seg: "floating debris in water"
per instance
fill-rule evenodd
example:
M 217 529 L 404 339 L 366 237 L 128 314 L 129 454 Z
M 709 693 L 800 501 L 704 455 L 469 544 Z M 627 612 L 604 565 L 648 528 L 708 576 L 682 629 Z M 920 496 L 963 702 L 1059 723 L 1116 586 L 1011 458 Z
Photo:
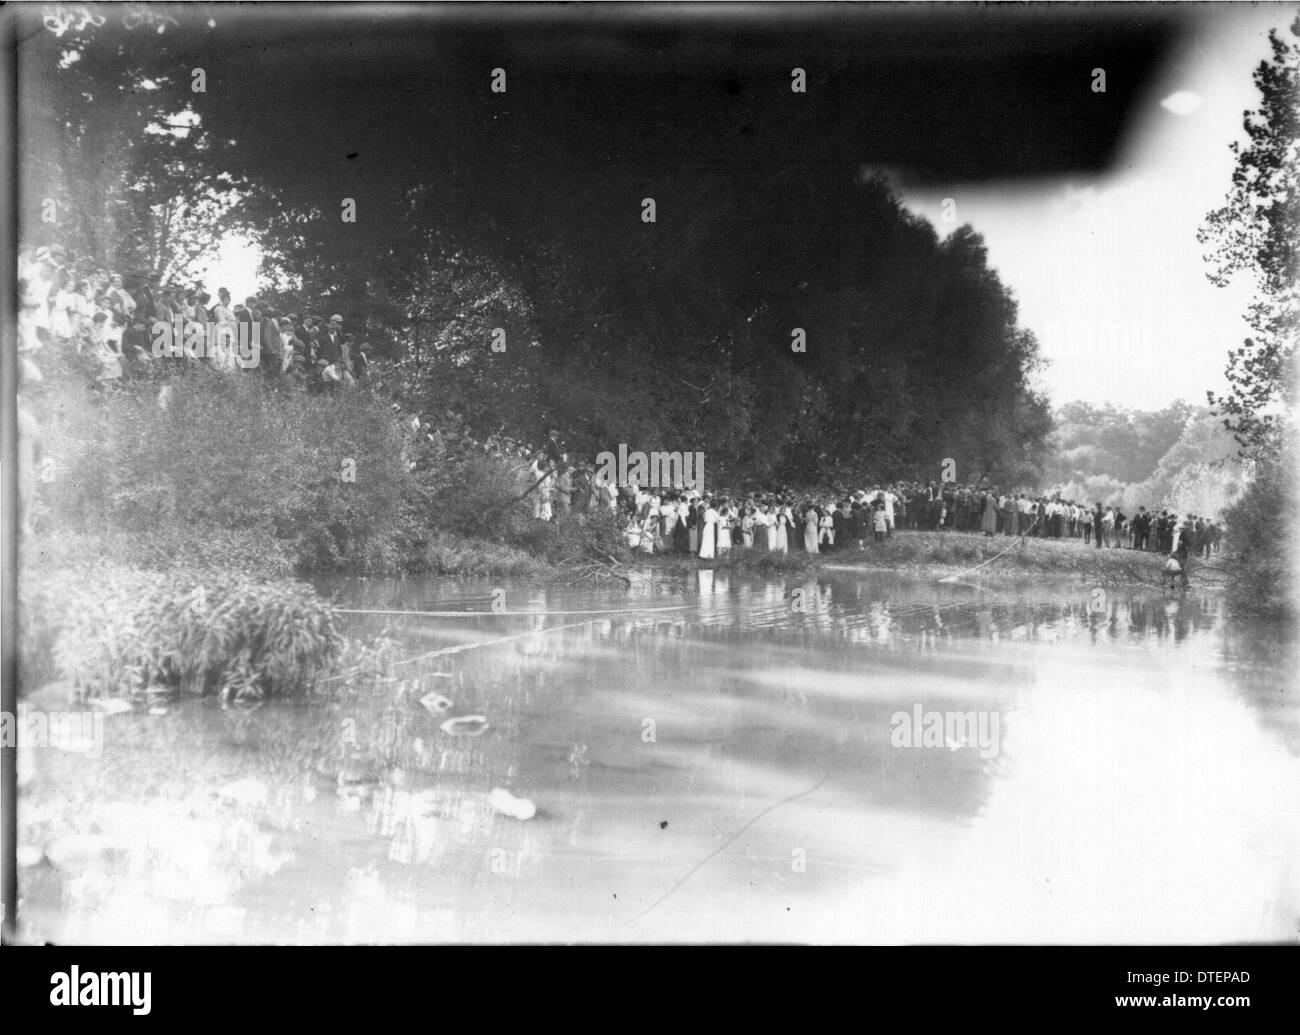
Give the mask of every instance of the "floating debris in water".
M 128 701 L 118 698 L 95 698 L 88 701 L 90 708 L 109 714 L 117 714 L 132 711 L 132 706 Z
M 507 790 L 499 787 L 493 789 L 488 796 L 488 803 L 497 811 L 507 816 L 523 821 L 531 819 L 535 816 L 537 811 L 535 803 L 529 799 L 516 797 Z
M 38 865 L 45 855 L 37 845 L 19 845 L 16 852 L 16 861 L 18 866 L 22 868 L 28 868 Z
M 453 703 L 450 699 L 443 695 L 435 692 L 430 692 L 420 699 L 420 704 L 424 706 L 427 710 L 436 714 L 444 713 L 453 707 Z
M 168 709 L 164 707 L 155 706 L 148 709 L 148 714 L 152 716 L 163 716 L 168 714 Z
M 485 715 L 469 715 L 447 719 L 439 726 L 444 733 L 455 736 L 480 736 L 490 727 Z
M 350 788 L 355 789 L 374 785 L 380 782 L 380 774 L 371 767 L 360 764 L 348 764 L 337 775 L 336 782 L 340 789 Z
M 582 768 L 591 765 L 591 761 L 588 755 L 588 746 L 585 744 L 575 744 L 572 747 L 568 757 L 568 762 L 575 777 L 581 773 Z

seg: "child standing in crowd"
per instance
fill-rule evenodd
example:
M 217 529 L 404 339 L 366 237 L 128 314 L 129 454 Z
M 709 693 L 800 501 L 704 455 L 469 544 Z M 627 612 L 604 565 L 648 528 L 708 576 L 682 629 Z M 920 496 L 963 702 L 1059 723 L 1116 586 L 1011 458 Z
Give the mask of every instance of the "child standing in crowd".
M 888 531 L 888 518 L 884 502 L 876 502 L 874 510 L 874 538 L 877 543 L 883 542 Z
M 820 533 L 819 545 L 823 551 L 833 550 L 835 539 L 835 518 L 837 510 L 836 504 L 832 503 L 819 521 Z
M 729 501 L 725 499 L 720 502 L 718 510 L 717 538 L 716 549 L 719 554 L 730 550 L 732 545 L 731 536 L 731 529 L 732 513 Z

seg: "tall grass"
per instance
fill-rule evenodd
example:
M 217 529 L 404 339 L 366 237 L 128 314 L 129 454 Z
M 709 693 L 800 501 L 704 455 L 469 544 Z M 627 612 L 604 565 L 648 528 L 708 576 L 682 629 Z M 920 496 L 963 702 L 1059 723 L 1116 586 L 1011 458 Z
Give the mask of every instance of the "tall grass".
M 101 561 L 86 569 L 61 569 L 38 581 L 25 580 L 22 586 L 22 682 L 27 688 L 53 678 L 78 684 L 90 696 L 127 696 L 158 688 L 196 695 L 219 693 L 226 699 L 243 700 L 302 693 L 337 665 L 344 643 L 331 608 L 306 584 L 283 580 L 269 581 L 225 568 L 178 566 L 165 573 Z

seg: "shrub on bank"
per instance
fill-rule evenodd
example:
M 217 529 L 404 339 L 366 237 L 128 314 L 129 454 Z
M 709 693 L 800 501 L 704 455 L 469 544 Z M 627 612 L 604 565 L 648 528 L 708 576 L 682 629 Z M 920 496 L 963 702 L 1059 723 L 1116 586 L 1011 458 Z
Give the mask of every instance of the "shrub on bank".
M 327 398 L 285 390 L 256 375 L 229 376 L 199 368 L 161 381 L 133 381 L 96 400 L 73 379 L 53 386 L 41 401 L 46 453 L 54 458 L 54 479 L 41 485 L 49 526 L 98 534 L 123 533 L 143 543 L 140 554 L 162 554 L 169 545 L 199 544 L 235 534 L 231 545 L 256 541 L 275 544 L 274 552 L 302 571 L 348 566 L 384 570 L 398 553 L 404 510 L 400 503 L 411 489 L 404 433 L 385 403 L 358 389 Z
M 229 568 L 174 566 L 166 573 L 100 562 L 89 567 L 65 568 L 22 580 L 22 683 L 28 689 L 54 677 L 77 684 L 92 696 L 125 696 L 155 688 L 199 695 L 218 693 L 231 700 L 303 693 L 334 667 L 344 646 L 331 609 L 308 585 L 290 581 L 266 581 Z
M 1290 618 L 1296 613 L 1294 538 L 1291 528 L 1296 486 L 1294 459 L 1295 451 L 1293 446 L 1283 452 L 1281 459 L 1269 464 L 1259 464 L 1254 477 L 1237 501 L 1225 511 L 1225 523 L 1228 530 L 1225 548 L 1230 577 L 1228 592 L 1229 603 L 1235 612 L 1263 617 Z
M 504 544 L 438 534 L 434 534 L 425 545 L 422 558 L 424 569 L 430 574 L 472 577 L 481 576 L 506 576 L 529 577 L 546 573 L 549 567 L 544 561 L 520 549 Z

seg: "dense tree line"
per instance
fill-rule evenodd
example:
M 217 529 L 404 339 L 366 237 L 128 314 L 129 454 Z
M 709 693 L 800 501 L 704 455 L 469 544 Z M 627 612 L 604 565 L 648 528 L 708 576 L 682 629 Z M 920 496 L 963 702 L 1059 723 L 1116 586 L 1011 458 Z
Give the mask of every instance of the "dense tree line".
M 687 120 L 691 86 L 646 92 L 646 82 L 525 81 L 503 97 L 489 93 L 471 47 L 441 51 L 431 63 L 391 62 L 378 82 L 365 78 L 382 64 L 372 51 L 327 61 L 303 39 L 247 38 L 235 47 L 204 22 L 126 24 L 110 10 L 102 23 L 69 24 L 29 40 L 29 80 L 59 118 L 27 179 L 57 181 L 80 247 L 117 241 L 111 261 L 178 270 L 221 233 L 244 229 L 266 249 L 268 274 L 303 305 L 342 311 L 377 353 L 397 364 L 386 379 L 402 398 L 428 413 L 455 410 L 480 434 L 502 431 L 539 442 L 553 427 L 576 456 L 618 446 L 705 451 L 714 480 L 795 483 L 928 474 L 952 457 L 964 476 L 1007 485 L 1035 478 L 1051 419 L 1028 382 L 1039 355 L 977 233 L 963 226 L 946 237 L 904 208 L 886 181 L 857 167 L 847 147 L 802 119 L 797 96 L 752 112 L 746 95 Z M 615 117 L 635 89 L 646 116 L 630 126 Z M 572 112 L 565 131 L 556 135 L 556 109 Z M 356 203 L 355 223 L 340 217 L 346 198 Z M 49 230 L 28 212 L 28 228 L 52 236 Z M 499 328 L 505 351 L 490 347 Z
M 1048 485 L 1105 475 L 1123 483 L 1141 482 L 1152 475 L 1163 457 L 1180 438 L 1190 417 L 1207 413 L 1207 409 L 1179 400 L 1158 411 L 1144 411 L 1111 404 L 1093 404 L 1081 401 L 1068 403 L 1055 409 L 1051 451 L 1044 467 L 1044 479 Z

